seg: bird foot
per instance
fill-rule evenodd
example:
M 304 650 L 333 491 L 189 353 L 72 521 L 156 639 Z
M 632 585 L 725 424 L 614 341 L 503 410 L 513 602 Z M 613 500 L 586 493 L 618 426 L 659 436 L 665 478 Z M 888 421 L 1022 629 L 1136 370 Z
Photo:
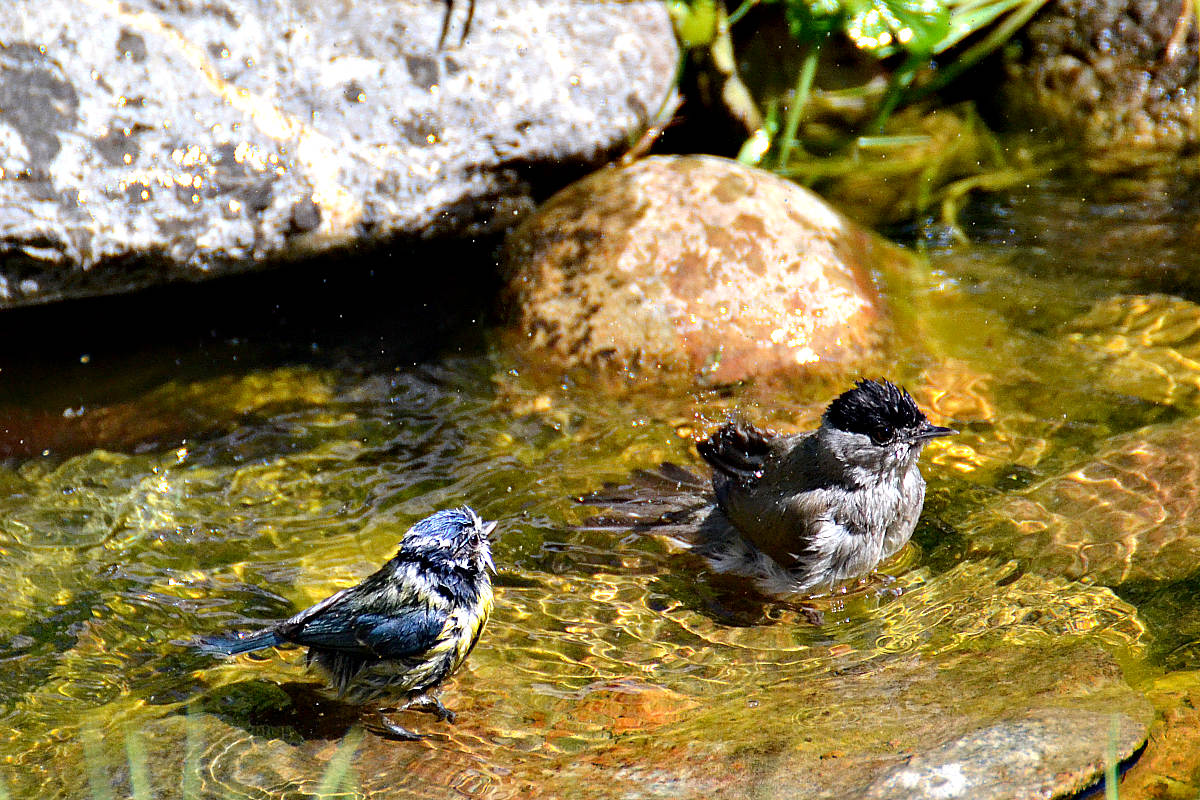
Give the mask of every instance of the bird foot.
M 439 721 L 443 721 L 453 724 L 456 720 L 456 714 L 441 703 L 440 699 L 432 695 L 418 695 L 400 707 L 387 707 L 378 709 L 377 713 L 378 721 L 378 731 L 372 728 L 374 732 L 383 737 L 403 741 L 419 741 L 425 737 L 394 722 L 387 717 L 388 713 L 409 710 L 433 714 Z
M 456 720 L 456 714 L 445 706 L 437 697 L 430 695 L 419 695 L 408 702 L 403 708 L 434 714 L 439 721 L 445 721 L 453 724 Z
M 897 583 L 897 577 L 889 574 L 872 571 L 869 576 L 869 580 L 875 584 L 875 593 L 878 595 L 890 595 L 898 597 L 904 593 L 904 588 Z
M 424 738 L 423 736 L 403 727 L 389 719 L 385 714 L 384 710 L 380 709 L 378 713 L 378 722 L 379 730 L 370 725 L 371 731 L 384 738 L 400 741 L 419 741 Z
M 810 624 L 814 626 L 819 627 L 823 625 L 825 620 L 824 612 L 815 605 L 806 603 L 801 603 L 797 605 L 797 610 L 806 620 Z

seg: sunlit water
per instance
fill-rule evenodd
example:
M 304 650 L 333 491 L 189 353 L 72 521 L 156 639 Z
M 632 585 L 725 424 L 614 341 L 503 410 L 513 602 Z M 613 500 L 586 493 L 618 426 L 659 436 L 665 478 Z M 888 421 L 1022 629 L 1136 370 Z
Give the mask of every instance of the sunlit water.
M 663 796 L 722 794 L 735 774 L 767 780 L 789 748 L 836 756 L 846 743 L 820 740 L 834 705 L 817 715 L 809 689 L 829 694 L 841 677 L 987 649 L 1100 647 L 1122 663 L 1130 680 L 1197 666 L 1187 646 L 1200 631 L 1198 593 L 1150 585 L 1117 590 L 1028 573 L 1002 556 L 973 556 L 963 522 L 988 504 L 1086 458 L 1114 434 L 1184 417 L 1186 410 L 1098 385 L 1061 327 L 1112 295 L 1166 287 L 1161 269 L 1141 283 L 1136 263 L 1115 268 L 1092 251 L 1051 252 L 1037 242 L 1037 216 L 985 209 L 978 244 L 930 252 L 931 278 L 899 312 L 921 329 L 912 345 L 900 344 L 892 379 L 907 384 L 936 422 L 960 427 L 961 436 L 930 445 L 923 463 L 931 492 L 913 545 L 884 569 L 891 577 L 818 602 L 825 622 L 815 626 L 796 605 L 770 600 L 708 574 L 701 563 L 657 539 L 573 529 L 587 514 L 573 499 L 634 469 L 669 460 L 695 466 L 691 441 L 739 407 L 753 420 L 783 428 L 811 426 L 837 386 L 682 390 L 677 383 L 609 398 L 591 388 L 527 373 L 471 308 L 436 292 L 428 305 L 371 301 L 356 321 L 353 299 L 326 316 L 317 300 L 300 304 L 303 323 L 266 321 L 174 338 L 160 310 L 144 339 L 125 327 L 97 353 L 69 335 L 30 356 L 11 346 L 3 372 L 10 456 L 0 469 L 0 646 L 1 778 L 16 797 L 180 796 L 295 797 L 344 789 L 372 796 L 494 796 L 626 796 L 632 787 Z M 357 711 L 326 700 L 296 649 L 218 663 L 189 647 L 196 636 L 282 617 L 360 579 L 388 558 L 408 525 L 439 508 L 466 503 L 499 524 L 495 542 L 497 606 L 483 641 L 443 694 L 460 719 L 454 727 L 420 715 L 405 723 L 434 735 L 419 745 L 360 738 Z M 884 713 L 867 736 L 903 738 L 903 721 Z M 1081 240 L 1112 223 L 1101 215 L 1070 218 Z M 1144 247 L 1104 258 L 1161 263 Z M 271 317 L 272 306 L 238 308 Z

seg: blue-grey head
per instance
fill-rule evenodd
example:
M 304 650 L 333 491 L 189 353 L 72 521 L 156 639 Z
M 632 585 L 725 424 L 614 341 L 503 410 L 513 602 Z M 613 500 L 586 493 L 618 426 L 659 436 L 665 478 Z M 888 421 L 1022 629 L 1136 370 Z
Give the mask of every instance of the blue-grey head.
M 934 438 L 954 434 L 953 429 L 932 425 L 907 391 L 886 380 L 864 379 L 832 401 L 824 413 L 822 429 L 826 443 L 848 464 L 879 471 L 901 468 L 914 463 L 925 444 Z
M 494 572 L 489 536 L 496 526 L 496 522 L 485 522 L 469 506 L 440 510 L 412 526 L 401 541 L 398 556 L 420 558 L 430 563 L 441 564 L 471 572 L 481 572 L 486 569 Z

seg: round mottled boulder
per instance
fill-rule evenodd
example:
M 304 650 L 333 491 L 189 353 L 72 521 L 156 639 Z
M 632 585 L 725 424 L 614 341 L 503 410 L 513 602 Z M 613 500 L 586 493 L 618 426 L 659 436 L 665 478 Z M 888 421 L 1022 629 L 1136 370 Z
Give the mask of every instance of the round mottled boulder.
M 1176 580 L 1196 573 L 1200 554 L 1200 418 L 1152 426 L 1113 438 L 1088 461 L 1007 497 L 975 514 L 965 527 L 967 538 L 976 550 L 1014 556 L 1042 574 L 1084 578 L 1113 587 L 1130 580 Z
M 1008 79 L 1004 94 L 1008 111 L 1035 127 L 1053 130 L 1085 153 L 1090 167 L 1103 172 L 1116 172 L 1135 167 L 1162 165 L 1174 170 L 1188 167 L 1179 157 L 1200 144 L 1197 121 L 1197 30 L 1190 3 L 1179 0 L 1053 0 L 1025 30 L 1025 47 L 1007 65 Z
M 531 350 L 565 366 L 680 369 L 719 383 L 827 366 L 852 368 L 880 350 L 890 319 L 871 277 L 873 270 L 911 269 L 911 256 L 846 219 L 808 190 L 769 173 L 714 156 L 652 157 L 626 167 L 604 170 L 560 192 L 509 236 L 504 257 L 507 286 L 505 302 L 514 327 Z

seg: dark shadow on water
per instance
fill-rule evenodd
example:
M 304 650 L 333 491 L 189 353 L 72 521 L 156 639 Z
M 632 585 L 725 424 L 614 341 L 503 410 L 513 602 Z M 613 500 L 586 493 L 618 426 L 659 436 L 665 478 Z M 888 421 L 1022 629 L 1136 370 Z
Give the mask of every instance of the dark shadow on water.
M 974 244 L 1023 252 L 1017 265 L 1023 270 L 1052 279 L 1057 276 L 1084 276 L 1105 281 L 1113 290 L 1178 294 L 1193 299 L 1199 298 L 1200 210 L 1195 179 L 1180 176 L 1146 177 L 1136 180 L 1122 180 L 1064 170 L 1031 185 L 1007 192 L 979 194 L 963 210 L 957 222 Z
M 357 250 L 348 249 L 271 270 L 195 283 L 175 284 L 119 296 L 94 298 L 2 311 L 0 320 L 0 405 L 60 413 L 62 409 L 116 402 L 142 394 L 168 380 L 194 380 L 294 364 L 371 370 L 418 362 L 440 352 L 480 349 L 482 331 L 491 315 L 498 286 L 494 257 L 497 240 Z
M 206 693 L 196 705 L 196 710 L 212 714 L 232 726 L 240 728 L 255 736 L 276 737 L 297 745 L 303 741 L 341 739 L 357 724 L 371 721 L 375 709 L 345 703 L 329 697 L 316 683 L 291 683 L 279 684 L 258 680 L 248 680 L 224 686 Z
M 673 559 L 672 572 L 654 579 L 650 584 L 650 607 L 655 608 L 655 596 L 672 598 L 688 609 L 726 627 L 756 627 L 780 624 L 804 624 L 812 626 L 814 634 L 825 624 L 825 613 L 855 597 L 886 592 L 890 578 L 873 574 L 835 587 L 834 591 L 804 596 L 773 597 L 758 590 L 751 579 L 739 575 L 715 573 L 709 569 L 702 558 L 684 552 Z M 658 611 L 666 610 L 660 600 Z
M 1128 582 L 1113 589 L 1117 595 L 1138 608 L 1140 617 L 1151 635 L 1147 653 L 1148 661 L 1172 671 L 1200 669 L 1200 613 L 1196 612 L 1200 604 L 1200 572 L 1186 578 L 1168 582 Z
M 496 241 L 361 251 L 347 250 L 268 271 L 192 284 L 177 284 L 121 295 L 0 312 L 0 458 L 71 455 L 98 448 L 126 452 L 157 450 L 226 431 L 239 421 L 226 413 L 218 395 L 208 407 L 199 407 L 185 395 L 188 384 L 223 378 L 225 385 L 199 391 L 220 394 L 232 379 L 272 369 L 334 370 L 342 381 L 370 372 L 390 373 L 447 353 L 484 354 L 484 331 L 491 320 L 498 284 L 493 256 Z M 169 384 L 174 389 L 156 395 L 152 392 Z

